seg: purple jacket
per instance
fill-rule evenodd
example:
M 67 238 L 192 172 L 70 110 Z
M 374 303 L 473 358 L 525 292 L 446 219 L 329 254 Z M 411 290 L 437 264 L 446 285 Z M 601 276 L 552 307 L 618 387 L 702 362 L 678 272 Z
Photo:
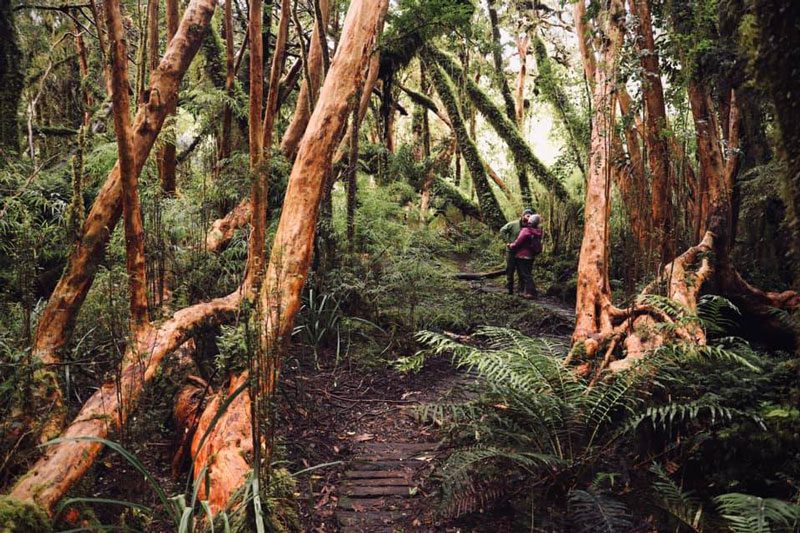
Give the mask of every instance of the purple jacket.
M 514 256 L 518 258 L 528 259 L 532 259 L 541 252 L 542 248 L 541 239 L 542 241 L 543 230 L 539 228 L 523 227 L 520 232 L 516 240 L 510 245 L 510 249 L 514 252 Z

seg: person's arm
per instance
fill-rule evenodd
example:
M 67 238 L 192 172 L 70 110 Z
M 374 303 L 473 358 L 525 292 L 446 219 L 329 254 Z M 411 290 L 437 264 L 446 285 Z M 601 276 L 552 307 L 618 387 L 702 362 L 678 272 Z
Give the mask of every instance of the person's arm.
M 513 251 L 524 243 L 526 239 L 530 237 L 532 233 L 531 228 L 523 227 L 520 232 L 516 239 L 513 243 L 509 244 L 509 249 Z
M 513 222 L 509 222 L 500 228 L 500 232 L 501 238 L 507 243 L 513 241 L 513 236 L 511 235 Z

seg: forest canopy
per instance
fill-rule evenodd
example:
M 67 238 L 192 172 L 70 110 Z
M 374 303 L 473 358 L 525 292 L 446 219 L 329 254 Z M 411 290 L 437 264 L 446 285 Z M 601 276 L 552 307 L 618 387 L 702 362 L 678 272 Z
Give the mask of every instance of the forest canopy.
M 782 0 L 4 0 L 0 5 L 0 344 L 0 531 L 520 531 L 795 531 L 800 529 L 800 321 L 800 3 Z

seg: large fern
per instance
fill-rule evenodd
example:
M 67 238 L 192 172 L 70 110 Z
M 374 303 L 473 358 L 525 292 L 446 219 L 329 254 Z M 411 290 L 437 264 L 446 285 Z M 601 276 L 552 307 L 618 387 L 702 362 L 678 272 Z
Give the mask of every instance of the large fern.
M 767 533 L 781 531 L 791 532 L 800 529 L 800 506 L 776 499 L 762 498 L 752 495 L 737 493 L 729 493 L 717 496 L 714 500 L 720 513 L 733 533 Z
M 592 386 L 562 363 L 566 347 L 552 340 L 531 338 L 506 328 L 484 327 L 463 343 L 443 333 L 421 332 L 417 338 L 426 346 L 425 355 L 450 355 L 455 365 L 478 375 L 479 384 L 468 402 L 427 405 L 419 413 L 444 427 L 458 446 L 439 470 L 447 513 L 460 514 L 484 507 L 489 501 L 476 496 L 486 487 L 491 487 L 493 497 L 523 495 L 551 510 L 544 502 L 560 492 L 562 500 L 570 501 L 570 529 L 613 531 L 630 529 L 630 516 L 621 502 L 601 487 L 590 487 L 593 473 L 635 436 L 647 420 L 650 428 L 661 432 L 668 438 L 677 430 L 704 427 L 742 415 L 710 394 L 694 402 L 654 393 L 661 368 L 668 369 L 680 380 L 679 372 L 685 364 L 732 364 L 748 370 L 757 369 L 749 356 L 737 353 L 740 342 L 696 348 L 679 345 L 665 347 L 644 363 Z M 662 504 L 688 525 L 696 522 L 689 499 L 678 505 L 674 499 L 671 507 Z M 682 309 L 665 307 L 672 316 L 681 317 Z M 663 492 L 669 486 L 657 479 Z
M 569 514 L 572 530 L 584 533 L 606 533 L 627 532 L 631 530 L 633 525 L 629 511 L 623 503 L 609 495 L 591 490 L 572 490 L 569 495 Z

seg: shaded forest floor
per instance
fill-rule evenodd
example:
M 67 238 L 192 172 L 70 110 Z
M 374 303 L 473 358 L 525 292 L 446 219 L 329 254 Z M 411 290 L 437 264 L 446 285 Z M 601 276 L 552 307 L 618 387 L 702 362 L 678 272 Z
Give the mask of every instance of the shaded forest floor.
M 459 529 L 463 531 L 504 531 L 502 508 L 493 516 L 478 515 L 469 521 L 453 523 L 441 515 L 435 469 L 449 452 L 440 444 L 444 437 L 436 426 L 421 420 L 418 408 L 429 403 L 454 402 L 467 396 L 477 379 L 467 371 L 454 367 L 448 358 L 430 358 L 419 372 L 400 372 L 393 364 L 398 358 L 412 356 L 419 347 L 413 337 L 415 329 L 402 328 L 390 332 L 386 329 L 369 338 L 370 347 L 352 345 L 337 362 L 336 346 L 323 346 L 312 359 L 310 347 L 297 338 L 286 359 L 281 387 L 276 434 L 278 464 L 291 472 L 310 471 L 296 475 L 295 501 L 278 502 L 298 511 L 302 531 L 443 531 Z M 480 270 L 461 255 L 442 260 L 441 286 L 435 286 L 419 305 L 463 315 L 450 317 L 459 327 L 443 329 L 462 336 L 483 325 L 509 326 L 530 335 L 566 339 L 573 327 L 572 307 L 546 296 L 533 301 L 505 294 L 504 279 L 473 281 L 448 281 L 454 273 Z M 168 496 L 185 491 L 186 470 L 173 475 L 172 464 L 177 445 L 170 401 L 195 368 L 172 363 L 147 392 L 123 435 L 112 437 L 140 460 Z M 106 451 L 91 474 L 72 490 L 72 494 L 129 501 L 160 509 L 158 498 L 143 478 L 119 455 Z M 148 520 L 113 505 L 97 505 L 81 510 L 81 519 L 65 526 L 87 519 L 97 524 L 123 524 L 146 531 L 173 531 L 169 520 Z M 371 474 L 352 474 L 364 470 L 392 472 L 390 481 L 362 481 Z M 365 486 L 389 485 L 394 489 L 366 490 L 377 494 L 362 495 Z M 451 306 L 453 300 L 461 301 L 461 306 Z M 358 521 L 363 513 L 369 522 Z M 444 295 L 449 301 L 436 300 Z
M 389 367 L 371 369 L 348 368 L 335 372 L 297 372 L 284 380 L 286 399 L 281 432 L 287 455 L 299 468 L 334 463 L 302 477 L 298 484 L 303 528 L 308 531 L 510 531 L 502 515 L 473 517 L 467 521 L 454 522 L 440 515 L 435 469 L 448 454 L 438 427 L 421 419 L 420 408 L 426 404 L 457 402 L 469 397 L 478 379 L 467 370 L 455 368 L 447 358 L 430 359 L 418 373 L 401 373 Z M 513 309 L 521 307 L 529 313 L 523 328 L 527 334 L 557 337 L 566 341 L 574 316 L 570 307 L 554 300 L 542 298 L 531 302 L 505 294 L 504 279 L 464 282 L 461 291 L 466 298 L 489 298 L 496 304 Z M 459 258 L 455 261 L 460 271 L 468 271 L 467 261 Z M 494 322 L 504 323 L 497 314 Z

